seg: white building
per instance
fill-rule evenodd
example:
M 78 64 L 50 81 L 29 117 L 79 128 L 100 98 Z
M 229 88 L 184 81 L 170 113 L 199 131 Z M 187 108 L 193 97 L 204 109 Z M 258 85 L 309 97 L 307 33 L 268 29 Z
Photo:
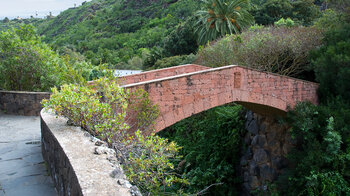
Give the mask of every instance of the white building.
M 116 69 L 114 73 L 115 76 L 118 77 L 123 76 L 130 75 L 138 73 L 140 73 L 143 71 L 141 70 L 120 70 Z

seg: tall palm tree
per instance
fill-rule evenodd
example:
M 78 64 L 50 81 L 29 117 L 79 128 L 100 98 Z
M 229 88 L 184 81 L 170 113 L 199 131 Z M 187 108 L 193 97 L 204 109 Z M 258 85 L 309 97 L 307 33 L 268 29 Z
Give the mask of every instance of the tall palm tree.
M 201 44 L 205 44 L 206 42 L 214 40 L 227 34 L 240 33 L 241 29 L 250 25 L 253 24 L 254 20 L 253 16 L 246 10 L 249 8 L 249 0 L 202 0 L 205 5 L 205 9 L 195 13 L 199 20 L 195 24 L 196 28 L 195 31 L 198 35 L 198 42 Z

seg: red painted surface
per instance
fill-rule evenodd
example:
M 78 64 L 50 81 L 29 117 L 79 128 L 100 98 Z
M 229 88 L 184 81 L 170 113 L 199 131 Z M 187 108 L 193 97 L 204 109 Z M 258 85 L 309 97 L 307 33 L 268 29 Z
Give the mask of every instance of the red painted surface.
M 318 103 L 316 92 L 319 84 L 293 78 L 265 72 L 263 72 L 248 68 L 234 65 L 210 69 L 206 67 L 195 65 L 185 65 L 164 69 L 141 73 L 124 77 L 124 87 L 131 90 L 141 88 L 147 91 L 151 100 L 160 107 L 160 116 L 156 119 L 155 130 L 157 132 L 175 123 L 192 115 L 209 109 L 218 106 L 233 102 L 243 103 L 243 105 L 251 103 L 253 107 L 266 106 L 263 110 L 268 110 L 273 108 L 282 111 L 287 111 L 288 107 L 293 108 L 299 101 L 309 101 L 315 104 Z

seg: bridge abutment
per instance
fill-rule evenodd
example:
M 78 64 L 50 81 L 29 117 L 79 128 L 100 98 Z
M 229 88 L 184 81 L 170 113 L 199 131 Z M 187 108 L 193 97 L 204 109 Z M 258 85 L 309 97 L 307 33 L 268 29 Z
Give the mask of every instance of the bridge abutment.
M 250 192 L 255 190 L 259 191 L 265 191 L 269 189 L 269 185 L 276 180 L 278 176 L 282 174 L 288 166 L 288 161 L 286 157 L 292 148 L 296 145 L 296 141 L 291 138 L 288 125 L 279 123 L 276 117 L 257 114 L 249 110 L 246 114 L 246 122 L 245 127 L 247 131 L 244 138 L 244 147 L 242 151 L 242 156 L 240 160 L 239 169 L 243 180 L 242 189 L 243 190 L 242 195 L 250 195 Z

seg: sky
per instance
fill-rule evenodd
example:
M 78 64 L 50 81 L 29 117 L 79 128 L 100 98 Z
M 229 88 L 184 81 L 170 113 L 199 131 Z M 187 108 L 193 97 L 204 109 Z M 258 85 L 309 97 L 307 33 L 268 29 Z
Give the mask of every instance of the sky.
M 55 16 L 59 14 L 60 12 L 72 7 L 81 5 L 82 2 L 91 0 L 0 0 L 0 19 L 7 17 L 11 19 L 15 18 L 18 16 L 22 18 L 28 18 L 32 16 L 36 17 L 36 13 L 38 14 L 37 17 L 43 17 L 48 16 L 50 11 Z

